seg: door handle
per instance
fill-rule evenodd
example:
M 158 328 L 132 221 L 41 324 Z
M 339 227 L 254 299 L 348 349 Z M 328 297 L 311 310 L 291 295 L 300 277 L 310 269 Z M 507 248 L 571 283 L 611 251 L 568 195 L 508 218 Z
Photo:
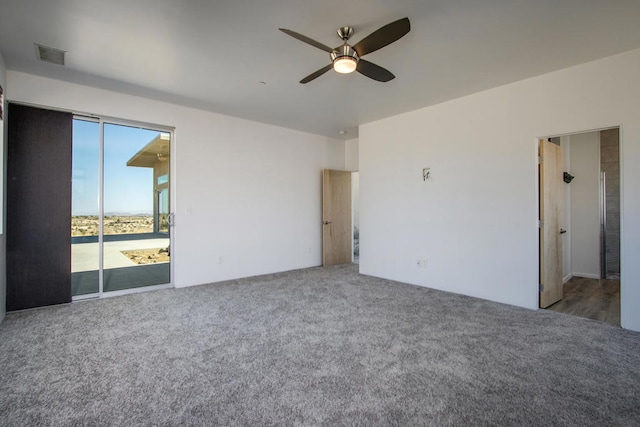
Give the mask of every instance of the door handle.
M 323 221 L 323 225 L 327 225 L 331 224 L 331 221 Z
M 566 230 L 561 228 L 560 230 L 560 234 L 564 234 L 568 231 Z

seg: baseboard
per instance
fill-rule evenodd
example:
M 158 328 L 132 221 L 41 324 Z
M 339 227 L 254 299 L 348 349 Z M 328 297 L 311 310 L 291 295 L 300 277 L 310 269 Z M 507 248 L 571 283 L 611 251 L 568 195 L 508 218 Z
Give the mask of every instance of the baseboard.
M 564 277 L 562 281 L 563 285 L 564 284 L 570 280 L 573 276 L 573 273 L 570 273 Z
M 573 274 L 572 272 L 572 276 L 582 277 L 583 278 L 596 279 L 600 279 L 600 275 L 599 274 L 595 274 L 585 273 L 574 272 Z

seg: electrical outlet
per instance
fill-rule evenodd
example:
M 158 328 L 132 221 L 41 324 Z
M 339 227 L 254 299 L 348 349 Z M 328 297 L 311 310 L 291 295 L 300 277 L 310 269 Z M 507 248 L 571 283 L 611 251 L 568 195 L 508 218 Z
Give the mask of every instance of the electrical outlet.
M 224 258 L 223 256 L 219 256 L 218 260 L 218 264 L 223 264 L 224 262 Z
M 416 262 L 416 266 L 419 268 L 427 268 L 427 266 L 428 262 L 426 258 L 417 258 Z

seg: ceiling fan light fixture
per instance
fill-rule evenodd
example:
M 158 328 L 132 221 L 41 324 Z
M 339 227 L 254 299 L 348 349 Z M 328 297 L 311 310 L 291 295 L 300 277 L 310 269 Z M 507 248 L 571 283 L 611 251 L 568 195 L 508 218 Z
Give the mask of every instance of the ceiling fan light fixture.
M 339 73 L 346 74 L 351 73 L 355 71 L 357 67 L 357 62 L 354 58 L 348 57 L 343 57 L 336 59 L 333 63 L 334 70 Z
M 339 48 L 339 50 L 333 51 L 331 54 L 331 58 L 333 62 L 333 67 L 335 71 L 339 73 L 346 74 L 356 71 L 358 60 L 359 59 L 356 52 L 352 47 L 345 43 L 344 45 Z

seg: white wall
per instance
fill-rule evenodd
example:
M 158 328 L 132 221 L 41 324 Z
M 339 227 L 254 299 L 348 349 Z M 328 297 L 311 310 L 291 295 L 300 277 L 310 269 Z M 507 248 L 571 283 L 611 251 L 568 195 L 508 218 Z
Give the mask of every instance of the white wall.
M 0 252 L 0 322 L 4 319 L 6 311 L 6 253 L 5 215 L 5 204 L 6 202 L 4 184 L 5 182 L 4 178 L 6 175 L 5 160 L 6 144 L 4 143 L 5 127 L 6 121 L 4 120 L 0 124 L 0 163 L 2 170 L 0 174 Z M 0 53 L 0 85 L 4 90 L 6 100 L 7 90 L 6 68 L 3 56 Z M 5 110 L 6 105 L 2 105 L 3 115 L 3 120 L 6 116 Z
M 600 132 L 590 132 L 570 136 L 571 156 L 571 174 L 575 177 L 571 184 L 571 236 L 572 258 L 571 263 L 573 275 L 582 277 L 595 278 L 600 278 L 600 213 L 599 182 L 600 160 Z
M 184 107 L 39 77 L 9 70 L 8 81 L 11 88 L 10 100 L 176 127 L 172 156 L 175 223 L 172 253 L 174 264 L 174 284 L 179 287 L 319 265 L 321 261 L 321 170 L 325 168 L 344 169 L 344 145 L 342 141 Z
M 352 222 L 354 230 L 360 228 L 359 221 L 360 216 L 359 201 L 359 172 L 353 172 L 352 175 L 352 189 L 351 187 L 352 195 Z
M 345 170 L 352 171 L 358 171 L 359 169 L 358 159 L 359 159 L 359 139 L 353 139 L 345 141 Z
M 359 141 L 357 138 L 345 141 L 345 170 L 356 172 L 359 171 Z M 354 230 L 359 228 L 359 173 L 352 173 L 352 222 Z
M 531 308 L 538 307 L 537 138 L 621 125 L 622 169 L 622 326 L 640 331 L 640 312 L 634 308 L 640 298 L 640 263 L 635 262 L 640 251 L 640 196 L 636 183 L 640 182 L 640 95 L 640 49 L 570 68 L 364 125 L 359 130 L 360 207 L 361 245 L 360 273 L 393 279 Z M 424 183 L 421 172 L 423 167 L 431 167 L 432 178 Z M 428 258 L 427 268 L 416 268 L 416 257 Z

